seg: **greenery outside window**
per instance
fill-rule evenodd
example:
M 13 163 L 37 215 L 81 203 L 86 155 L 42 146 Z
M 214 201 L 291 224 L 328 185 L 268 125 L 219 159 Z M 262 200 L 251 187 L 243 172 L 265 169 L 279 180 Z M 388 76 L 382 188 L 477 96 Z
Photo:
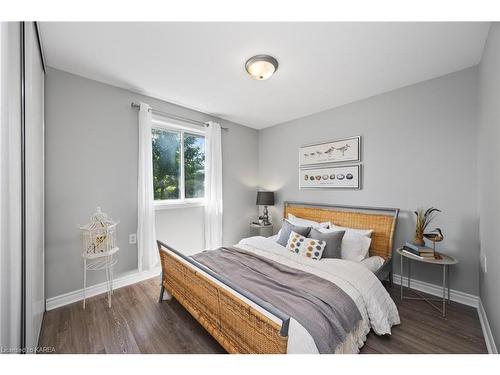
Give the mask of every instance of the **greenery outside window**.
M 204 205 L 205 181 L 205 138 L 202 130 L 195 129 L 153 121 L 152 138 L 153 182 L 155 208 L 168 208 L 200 205 Z

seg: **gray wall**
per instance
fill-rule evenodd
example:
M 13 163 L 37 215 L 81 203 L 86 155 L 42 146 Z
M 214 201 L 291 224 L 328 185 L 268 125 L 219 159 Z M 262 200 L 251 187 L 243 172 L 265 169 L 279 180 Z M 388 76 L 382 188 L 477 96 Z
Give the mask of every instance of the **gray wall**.
M 439 245 L 439 250 L 457 257 L 460 262 L 452 271 L 452 288 L 478 295 L 478 227 L 476 165 L 476 100 L 477 68 L 470 68 L 462 71 L 272 127 L 259 132 L 259 182 L 262 188 L 277 191 L 278 204 L 272 210 L 275 224 L 282 220 L 282 200 L 294 200 L 307 202 L 398 207 L 402 209 L 395 240 L 396 246 L 414 238 L 414 218 L 411 212 L 418 206 L 436 206 L 444 211 L 432 225 L 443 229 L 446 240 Z M 298 149 L 301 145 L 349 136 L 362 135 L 363 190 L 358 191 L 314 190 L 298 190 Z M 432 267 L 414 267 L 416 279 L 432 283 L 439 284 L 441 280 L 440 270 Z M 399 273 L 399 258 L 395 258 L 395 272 Z
M 487 273 L 480 272 L 480 296 L 486 312 L 493 335 L 498 346 L 500 342 L 500 301 L 499 297 L 500 275 L 500 254 L 499 250 L 500 234 L 498 227 L 500 220 L 500 201 L 499 197 L 500 187 L 500 150 L 499 146 L 500 142 L 500 23 L 492 23 L 479 71 L 479 137 L 478 158 L 479 180 L 479 211 L 481 219 L 480 226 L 481 252 L 487 259 Z
M 118 240 L 120 248 L 119 261 L 115 273 L 116 277 L 135 271 L 137 267 L 137 247 L 128 243 L 128 235 L 137 231 L 137 156 L 138 144 L 137 111 L 130 108 L 130 102 L 145 101 L 157 109 L 204 121 L 214 120 L 229 128 L 229 132 L 223 132 L 224 244 L 232 244 L 248 234 L 248 223 L 256 216 L 255 195 L 258 175 L 257 168 L 257 131 L 249 128 L 168 103 L 54 69 L 48 69 L 45 92 L 46 128 L 46 148 L 45 155 L 46 177 L 45 181 L 46 201 L 46 294 L 48 298 L 82 288 L 83 279 L 80 240 L 76 225 L 86 223 L 97 205 L 120 221 Z M 190 251 L 192 247 L 203 246 L 202 210 L 192 208 L 157 212 L 157 237 L 181 250 Z M 104 275 L 92 272 L 89 276 L 89 285 L 104 281 Z
M 223 136 L 224 200 L 224 244 L 232 244 L 248 234 L 248 223 L 256 217 L 255 193 L 258 180 L 262 188 L 277 191 L 278 204 L 271 210 L 276 224 L 280 221 L 283 200 L 399 207 L 402 211 L 396 236 L 396 245 L 413 237 L 414 218 L 410 212 L 418 206 L 435 205 L 444 211 L 433 225 L 444 228 L 446 239 L 441 245 L 442 250 L 457 257 L 461 263 L 453 271 L 452 288 L 478 295 L 478 223 L 476 167 L 476 102 L 477 68 L 466 70 L 259 131 L 218 119 L 221 124 L 230 128 Z M 82 278 L 79 235 L 75 224 L 84 224 L 97 204 L 120 221 L 119 234 L 120 251 L 117 276 L 136 271 L 137 265 L 137 247 L 128 243 L 128 234 L 136 232 L 137 170 L 137 112 L 129 107 L 131 101 L 145 101 L 159 109 L 207 121 L 209 116 L 161 101 L 50 68 L 46 80 L 46 285 L 48 298 L 81 288 Z M 363 187 L 361 191 L 299 191 L 297 162 L 299 145 L 353 135 L 363 135 Z M 199 208 L 157 211 L 157 237 L 185 252 L 197 251 L 203 247 L 203 210 Z M 416 278 L 439 285 L 440 274 L 438 269 L 417 267 Z M 102 275 L 91 275 L 90 284 L 103 281 Z M 396 257 L 396 273 L 400 273 Z

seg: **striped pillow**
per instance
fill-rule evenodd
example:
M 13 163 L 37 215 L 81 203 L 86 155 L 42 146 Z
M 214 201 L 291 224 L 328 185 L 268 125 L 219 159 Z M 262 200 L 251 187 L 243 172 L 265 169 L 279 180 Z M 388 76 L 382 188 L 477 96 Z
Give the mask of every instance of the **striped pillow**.
M 316 260 L 320 260 L 322 256 L 324 250 L 326 246 L 326 241 L 309 238 L 307 238 L 293 231 L 292 231 L 288 239 L 286 247 L 290 251 L 308 258 Z

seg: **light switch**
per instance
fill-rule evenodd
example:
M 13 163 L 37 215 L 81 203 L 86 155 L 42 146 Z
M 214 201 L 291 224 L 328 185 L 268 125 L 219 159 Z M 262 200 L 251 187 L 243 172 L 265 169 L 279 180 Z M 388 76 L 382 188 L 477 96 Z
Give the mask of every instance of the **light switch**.
M 130 234 L 129 237 L 129 244 L 136 244 L 137 242 L 137 237 L 135 233 L 134 234 Z

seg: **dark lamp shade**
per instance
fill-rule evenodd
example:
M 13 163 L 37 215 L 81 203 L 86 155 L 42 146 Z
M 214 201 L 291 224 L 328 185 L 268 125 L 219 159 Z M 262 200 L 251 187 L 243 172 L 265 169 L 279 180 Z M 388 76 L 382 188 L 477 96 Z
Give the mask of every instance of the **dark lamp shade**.
M 258 192 L 257 195 L 256 205 L 266 205 L 264 206 L 274 205 L 274 192 Z

